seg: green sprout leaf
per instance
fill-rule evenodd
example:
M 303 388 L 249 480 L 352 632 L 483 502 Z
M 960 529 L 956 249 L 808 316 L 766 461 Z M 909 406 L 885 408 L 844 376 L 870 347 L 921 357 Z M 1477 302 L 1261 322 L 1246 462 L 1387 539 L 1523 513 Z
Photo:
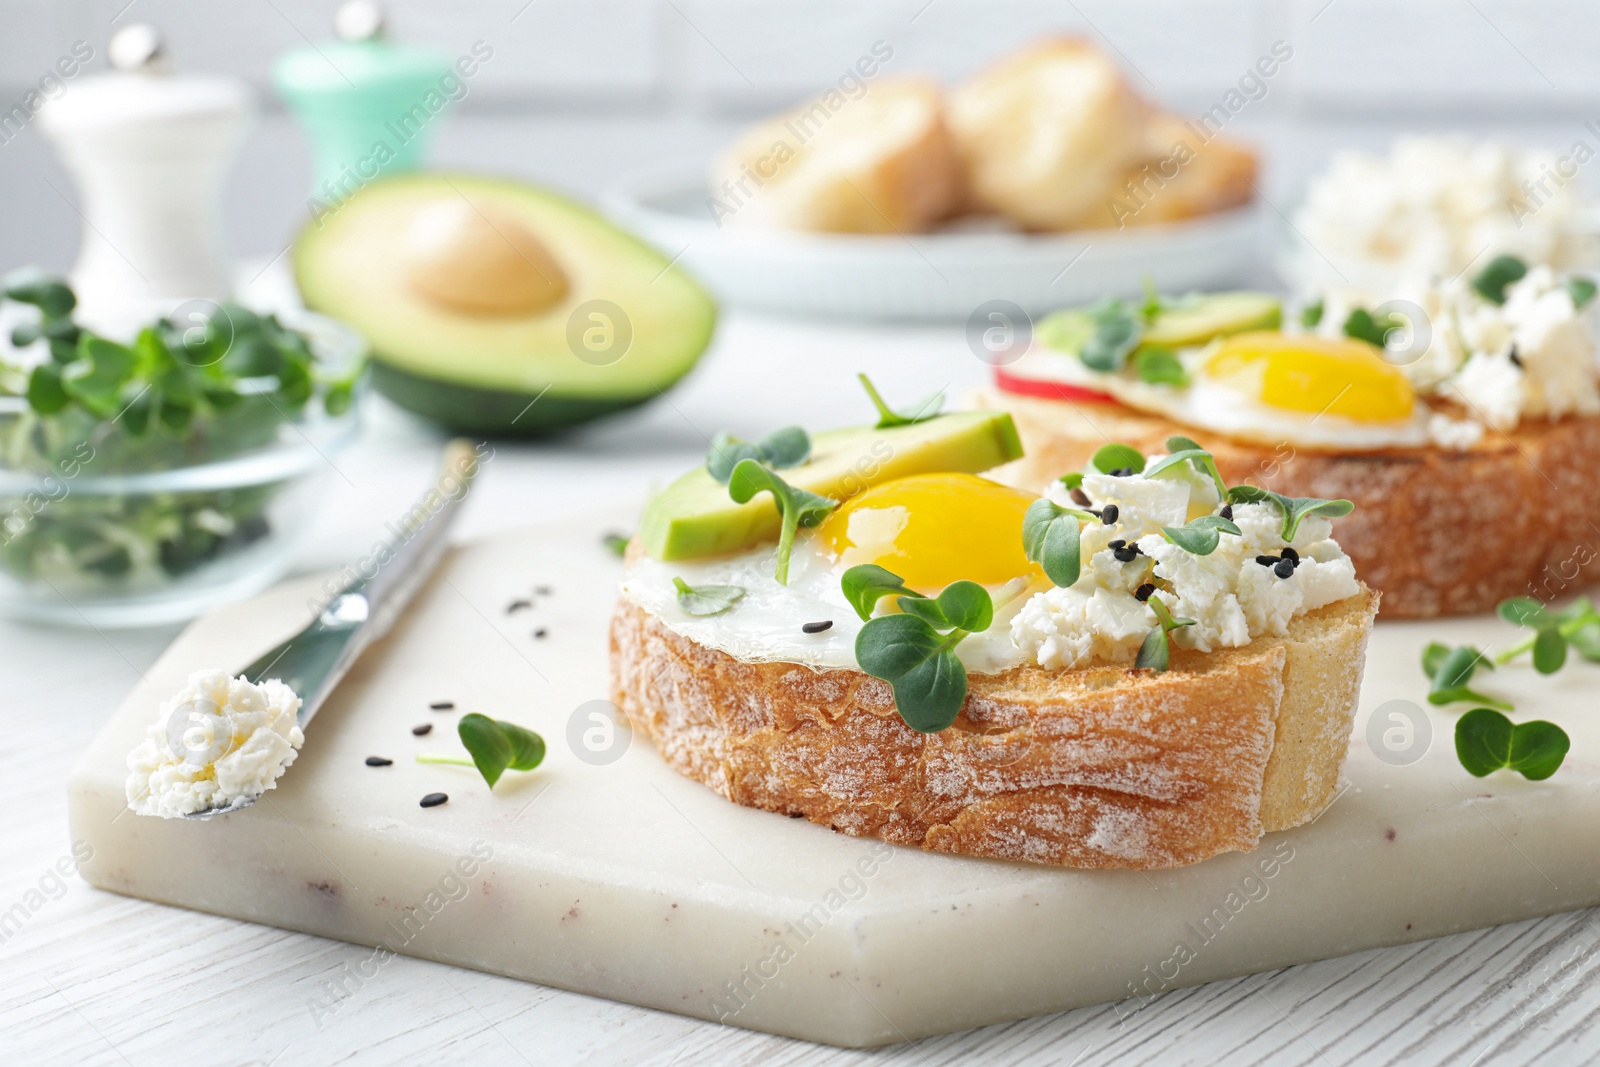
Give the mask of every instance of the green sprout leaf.
M 1491 708 L 1481 707 L 1467 712 L 1456 723 L 1455 744 L 1459 762 L 1474 777 L 1483 777 L 1499 769 L 1512 769 L 1530 780 L 1546 780 L 1560 767 L 1570 747 L 1570 738 L 1561 728 L 1552 723 L 1537 720 L 1514 725 L 1506 716 Z
M 1241 530 L 1235 523 L 1218 515 L 1205 515 L 1191 521 L 1181 528 L 1163 527 L 1161 532 L 1167 540 L 1194 555 L 1204 556 L 1213 553 L 1220 543 L 1220 534 L 1224 532 L 1237 536 L 1242 536 Z
M 509 722 L 493 719 L 478 713 L 470 713 L 461 718 L 457 733 L 472 759 L 418 754 L 416 758 L 419 763 L 475 766 L 492 790 L 506 769 L 531 772 L 544 760 L 547 745 L 541 735 Z
M 992 599 L 982 585 L 961 579 L 947 587 L 934 598 L 916 596 L 902 597 L 897 603 L 903 612 L 921 617 L 937 629 L 957 629 L 971 633 L 987 630 L 992 623 L 994 611 Z
M 862 671 L 891 684 L 898 713 L 910 728 L 929 734 L 948 728 L 959 714 L 967 693 L 967 672 L 954 650 L 967 635 L 989 629 L 996 609 L 987 591 L 979 584 L 963 580 L 953 583 L 933 599 L 911 593 L 899 595 L 897 602 L 903 612 L 869 619 L 858 634 L 854 650 Z M 889 591 L 884 575 L 898 583 L 899 579 L 885 570 L 882 575 L 862 574 L 860 586 L 874 591 L 873 600 Z
M 71 398 L 64 389 L 59 368 L 53 364 L 41 364 L 34 367 L 29 376 L 26 395 L 31 409 L 42 415 L 53 414 L 62 410 L 71 402 Z
M 907 588 L 900 577 L 883 567 L 873 564 L 861 564 L 849 568 L 841 578 L 841 587 L 843 594 L 862 620 L 870 619 L 877 602 L 884 596 L 896 594 L 908 597 L 918 597 L 922 595 Z
M 811 442 L 806 430 L 798 426 L 788 426 L 775 431 L 755 443 L 742 440 L 723 430 L 714 437 L 706 458 L 706 469 L 717 482 L 727 483 L 734 467 L 743 459 L 754 459 L 776 469 L 792 467 L 804 462 L 810 456 Z
M 1163 347 L 1150 347 L 1137 350 L 1133 357 L 1134 369 L 1141 380 L 1154 384 L 1186 385 L 1190 382 L 1189 376 L 1173 350 Z
M 1343 326 L 1343 332 L 1348 337 L 1366 342 L 1381 349 L 1386 346 L 1388 334 L 1395 330 L 1405 328 L 1404 320 L 1394 315 L 1388 315 L 1382 320 L 1375 319 L 1368 311 L 1362 308 L 1355 308 L 1348 316 Z
M 1025 512 L 1022 530 L 1023 545 L 1026 559 L 1040 564 L 1046 575 L 1058 587 L 1067 588 L 1076 583 L 1081 573 L 1081 551 L 1080 538 L 1083 520 L 1090 517 L 1089 513 L 1059 506 L 1046 497 L 1034 501 Z
M 1093 331 L 1084 343 L 1079 355 L 1082 362 L 1094 370 L 1113 372 L 1122 369 L 1129 355 L 1137 346 L 1144 332 L 1139 314 L 1124 301 L 1107 299 L 1087 311 Z
M 1201 448 L 1188 438 L 1174 436 L 1167 440 L 1169 455 L 1157 461 L 1144 470 L 1145 477 L 1152 478 L 1167 476 L 1187 464 L 1195 470 L 1211 478 L 1221 500 L 1229 500 L 1229 490 L 1221 476 L 1211 452 Z
M 1431 680 L 1428 701 L 1436 706 L 1464 702 L 1484 704 L 1507 711 L 1514 710 L 1509 703 L 1473 690 L 1468 684 L 1478 669 L 1493 670 L 1495 665 L 1474 646 L 1465 645 L 1454 648 L 1430 644 L 1423 654 L 1423 665 Z
M 1150 275 L 1146 274 L 1140 279 L 1144 297 L 1140 307 L 1140 316 L 1145 325 L 1153 322 L 1160 314 L 1164 306 L 1162 299 L 1155 285 L 1154 280 Z
M 619 557 L 625 556 L 631 536 L 620 532 L 609 532 L 602 536 L 601 543 L 609 550 Z
M 1581 309 L 1595 297 L 1597 290 L 1597 283 L 1588 277 L 1574 276 L 1566 280 L 1565 287 L 1576 309 Z
M 934 393 L 916 405 L 910 414 L 901 414 L 890 409 L 866 374 L 860 373 L 858 378 L 878 413 L 879 419 L 875 428 L 880 429 L 911 425 L 930 420 L 938 416 L 944 400 L 943 393 Z
M 70 315 L 76 306 L 75 296 L 70 288 L 59 279 L 48 276 L 32 268 L 24 268 L 8 276 L 5 282 L 4 296 L 13 301 L 38 307 L 46 319 L 58 319 Z
M 953 649 L 966 634 L 959 630 L 941 636 L 926 619 L 912 614 L 893 614 L 871 619 L 859 631 L 855 645 L 856 658 L 864 673 L 890 683 L 899 715 L 912 730 L 934 734 L 949 727 L 959 714 L 967 693 L 967 672 Z
M 680 577 L 673 577 L 673 583 L 677 591 L 677 599 L 680 609 L 691 616 L 710 616 L 720 614 L 728 610 L 745 595 L 746 589 L 731 585 L 710 585 L 691 587 Z
M 1549 675 L 1558 672 L 1565 663 L 1567 651 L 1567 641 L 1555 626 L 1541 628 L 1537 633 L 1532 651 L 1532 661 L 1537 673 Z
M 1509 285 L 1523 278 L 1527 272 L 1527 267 L 1524 261 L 1511 255 L 1499 255 L 1492 259 L 1472 280 L 1472 288 L 1487 300 L 1497 305 L 1503 304 L 1506 297 L 1505 291 Z
M 781 524 L 775 574 L 779 584 L 787 584 L 788 565 L 797 528 L 801 526 L 812 526 L 822 521 L 837 505 L 836 501 L 790 485 L 757 460 L 747 458 L 739 461 L 732 470 L 729 480 L 729 495 L 736 503 L 745 504 L 761 492 L 770 492 L 780 513 Z
M 1501 602 L 1497 607 L 1497 613 L 1501 618 L 1515 626 L 1540 628 L 1555 621 L 1549 614 L 1542 603 L 1530 597 L 1513 597 Z
M 1195 620 L 1172 616 L 1169 609 L 1159 597 L 1152 595 L 1147 602 L 1157 616 L 1158 626 L 1148 634 L 1142 643 L 1135 661 L 1135 667 L 1163 671 L 1168 669 L 1170 658 L 1170 632 L 1175 629 L 1195 624 Z
M 1136 474 L 1145 471 L 1145 455 L 1138 449 L 1126 444 L 1118 443 L 1109 443 L 1099 448 L 1093 455 L 1091 461 L 1093 467 L 1104 474 L 1120 470 L 1128 470 Z
M 1569 643 L 1583 657 L 1592 661 L 1600 660 L 1600 615 L 1589 598 L 1580 596 L 1565 608 L 1553 612 L 1537 600 L 1527 597 L 1514 597 L 1500 603 L 1496 609 L 1500 617 L 1513 625 L 1534 630 L 1535 634 L 1510 646 L 1497 657 L 1497 662 L 1506 663 L 1531 649 L 1533 666 L 1539 673 L 1550 674 L 1560 670 L 1565 663 Z
M 1254 486 L 1241 485 L 1228 488 L 1225 497 L 1229 503 L 1257 503 L 1270 502 L 1277 506 L 1284 518 L 1281 535 L 1284 542 L 1292 542 L 1303 519 L 1310 515 L 1319 515 L 1329 518 L 1337 518 L 1350 514 L 1355 508 L 1351 501 L 1343 499 L 1329 500 L 1318 498 L 1293 498 Z
M 1305 306 L 1300 312 L 1300 322 L 1305 329 L 1313 329 L 1320 324 L 1324 314 L 1324 301 L 1320 298 L 1314 302 Z
M 1084 478 L 1084 473 L 1080 471 L 1075 471 L 1064 474 L 1057 480 L 1070 491 L 1074 489 L 1081 488 Z

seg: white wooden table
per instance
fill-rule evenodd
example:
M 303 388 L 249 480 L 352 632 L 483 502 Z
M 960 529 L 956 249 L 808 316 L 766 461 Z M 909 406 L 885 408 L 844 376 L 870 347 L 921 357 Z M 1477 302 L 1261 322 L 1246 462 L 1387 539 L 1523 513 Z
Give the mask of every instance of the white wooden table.
M 127 899 L 88 888 L 73 876 L 64 805 L 64 779 L 101 723 L 177 630 L 97 632 L 0 625 L 0 1064 L 212 1064 L 574 1063 L 950 1064 L 981 1061 L 1035 1064 L 1402 1064 L 1587 1063 L 1600 1059 L 1600 926 L 1593 912 L 1565 915 L 1170 992 L 1133 1015 L 1104 1006 L 869 1052 L 832 1050 L 399 956 L 365 981 L 348 975 L 369 949 Z M 947 381 L 954 392 L 981 381 L 986 370 L 967 350 L 959 330 L 838 329 L 728 317 L 714 349 L 691 380 L 650 409 L 553 443 L 499 446 L 463 519 L 463 537 L 524 525 L 646 491 L 696 460 L 718 428 L 753 436 L 789 421 L 822 428 L 860 421 L 868 414 L 852 374 L 869 370 L 890 396 L 917 396 Z M 339 471 L 303 570 L 332 569 L 364 554 L 428 481 L 441 435 L 376 401 L 361 443 L 335 459 Z M 348 991 L 336 1013 L 317 1022 L 308 1002 L 327 996 L 331 983 Z

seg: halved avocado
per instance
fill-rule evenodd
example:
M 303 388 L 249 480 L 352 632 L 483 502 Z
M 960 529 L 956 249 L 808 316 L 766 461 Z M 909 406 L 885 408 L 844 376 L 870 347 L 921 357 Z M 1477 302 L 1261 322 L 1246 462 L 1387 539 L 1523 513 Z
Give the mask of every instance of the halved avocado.
M 402 406 L 456 430 L 480 434 L 536 436 L 649 401 L 686 374 L 710 342 L 717 314 L 710 297 L 676 265 L 588 208 L 550 191 L 521 181 L 460 175 L 411 174 L 374 181 L 308 225 L 294 247 L 295 276 L 307 307 L 343 321 L 366 337 L 372 350 L 374 388 Z
M 883 429 L 857 428 L 823 432 L 813 436 L 811 454 L 806 463 L 776 471 L 789 484 L 841 501 L 875 484 L 912 474 L 938 472 L 979 473 L 1022 456 L 1021 442 L 1011 416 L 1002 412 L 952 413 L 911 425 Z M 647 553 L 658 560 L 688 559 L 746 549 L 778 537 L 781 516 L 769 494 L 761 494 L 743 505 L 732 501 L 726 483 L 717 482 L 703 465 L 683 475 L 652 499 L 644 512 L 638 534 Z
M 1281 326 L 1281 302 L 1277 297 L 1263 293 L 1239 291 L 1205 294 L 1178 302 L 1161 310 L 1145 328 L 1140 340 L 1140 347 L 1155 346 L 1175 348 L 1204 344 L 1216 338 L 1253 330 L 1275 330 Z M 1039 340 L 1050 348 L 1076 355 L 1095 330 L 1088 309 L 1073 308 L 1053 313 L 1038 323 L 1037 334 Z

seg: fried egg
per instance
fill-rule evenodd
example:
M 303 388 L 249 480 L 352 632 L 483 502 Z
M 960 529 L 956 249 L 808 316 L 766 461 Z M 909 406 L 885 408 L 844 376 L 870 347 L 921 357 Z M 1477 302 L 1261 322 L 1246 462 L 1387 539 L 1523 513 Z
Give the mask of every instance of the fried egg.
M 685 637 L 748 661 L 786 661 L 821 668 L 855 668 L 854 642 L 863 622 L 842 595 L 840 580 L 849 567 L 872 562 L 897 574 L 914 590 L 930 595 L 959 580 L 976 581 L 994 594 L 1026 587 L 997 612 L 990 629 L 963 639 L 956 652 L 969 670 L 988 674 L 1022 664 L 1026 658 L 1010 636 L 1010 621 L 1031 594 L 1050 586 L 1040 569 L 1023 554 L 1021 535 L 1023 513 L 1037 497 L 968 473 L 934 473 L 907 476 L 874 485 L 843 503 L 819 525 L 796 533 L 786 586 L 775 580 L 776 546 L 769 544 L 738 554 L 668 563 L 642 558 L 627 573 L 622 594 Z M 690 616 L 678 606 L 674 576 L 693 586 L 734 585 L 746 592 L 729 610 L 714 616 Z M 832 625 L 817 634 L 805 634 L 802 625 L 827 621 Z M 891 607 L 893 597 L 885 597 L 879 611 Z
M 1373 346 L 1359 340 L 1259 331 L 1234 335 L 1178 354 L 1189 381 L 1182 385 L 1145 382 L 1131 369 L 1116 373 L 1101 373 L 1084 366 L 1077 358 L 1047 349 L 1035 350 L 1026 375 L 1102 392 L 1128 407 L 1165 417 L 1182 424 L 1258 444 L 1358 450 L 1427 445 L 1430 410 L 1418 400 L 1413 386 L 1400 369 L 1386 361 Z

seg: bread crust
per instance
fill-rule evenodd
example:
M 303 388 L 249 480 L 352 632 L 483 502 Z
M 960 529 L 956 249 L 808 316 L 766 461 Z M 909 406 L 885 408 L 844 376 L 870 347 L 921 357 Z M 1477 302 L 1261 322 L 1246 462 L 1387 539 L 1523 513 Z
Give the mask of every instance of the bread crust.
M 1026 667 L 969 678 L 969 696 L 954 726 L 938 734 L 918 734 L 900 721 L 888 684 L 851 669 L 818 669 L 786 662 L 747 662 L 687 639 L 626 598 L 618 603 L 610 631 L 614 701 L 674 769 L 740 804 L 811 820 L 842 832 L 945 852 L 1071 867 L 1154 869 L 1192 864 L 1225 851 L 1254 849 L 1262 833 L 1308 822 L 1332 802 L 1348 739 L 1377 595 L 1364 593 L 1293 620 L 1287 637 L 1207 654 L 1177 649 L 1166 673 L 1107 667 L 1062 672 Z
M 1067 230 L 1097 223 L 1112 189 L 1121 184 L 1123 173 L 1146 155 L 1146 126 L 1153 109 L 1129 88 L 1119 68 L 1091 43 L 1074 37 L 1040 40 L 1000 59 L 951 92 L 950 128 L 964 162 L 974 210 L 999 212 L 1025 228 L 1042 231 Z
M 1363 580 L 1383 593 L 1385 617 L 1417 618 L 1486 613 L 1507 597 L 1525 595 L 1548 601 L 1595 581 L 1600 569 L 1600 480 L 1591 473 L 1600 463 L 1600 415 L 1526 421 L 1509 435 L 1490 430 L 1478 444 L 1461 452 L 1435 448 L 1340 453 L 1238 442 L 1114 404 L 1041 399 L 987 389 L 977 394 L 977 405 L 1012 412 L 1026 455 L 989 476 L 1035 491 L 1064 472 L 1080 468 L 1105 441 L 1123 441 L 1147 453 L 1166 452 L 1165 438 L 1182 433 L 1212 451 L 1225 481 L 1249 482 L 1286 495 L 1351 499 L 1356 511 L 1335 523 L 1336 536 Z
M 712 176 L 713 195 L 728 197 L 731 221 L 737 225 L 797 231 L 848 233 L 901 233 L 926 231 L 953 214 L 965 200 L 965 180 L 957 150 L 946 124 L 943 90 L 928 78 L 880 78 L 860 97 L 830 108 L 828 95 L 760 124 L 745 134 L 716 162 Z

